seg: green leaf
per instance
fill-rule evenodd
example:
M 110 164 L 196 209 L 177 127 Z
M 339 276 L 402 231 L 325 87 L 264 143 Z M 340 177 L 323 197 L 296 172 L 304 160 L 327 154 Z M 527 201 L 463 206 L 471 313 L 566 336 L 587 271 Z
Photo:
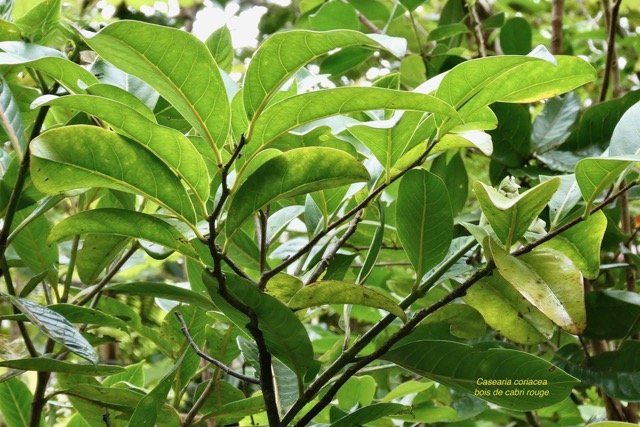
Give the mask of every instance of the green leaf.
M 98 363 L 99 357 L 91 345 L 73 326 L 69 321 L 59 314 L 46 307 L 26 299 L 16 297 L 0 292 L 0 296 L 4 296 L 32 323 L 44 334 L 48 337 L 79 356 L 93 363 L 94 365 Z
M 151 296 L 194 305 L 202 308 L 206 310 L 214 310 L 217 308 L 213 302 L 205 296 L 191 290 L 174 285 L 164 283 L 144 282 L 135 282 L 131 283 L 109 285 L 106 289 L 116 294 L 136 295 L 145 296 Z
M 586 328 L 586 317 L 582 276 L 571 260 L 561 252 L 548 248 L 538 248 L 518 258 L 509 255 L 491 239 L 490 244 L 491 252 L 499 273 L 530 303 L 537 308 L 562 329 L 574 335 L 580 334 Z
M 550 179 L 512 198 L 509 198 L 495 189 L 477 181 L 473 185 L 474 191 L 480 203 L 483 212 L 498 238 L 509 248 L 522 237 L 534 220 L 538 217 L 560 185 L 560 179 Z
M 406 47 L 405 39 L 376 35 L 366 35 L 355 31 L 345 30 L 318 32 L 295 30 L 274 34 L 265 41 L 256 52 L 251 61 L 245 76 L 243 97 L 247 115 L 250 119 L 261 113 L 270 99 L 287 80 L 299 69 L 306 64 L 334 49 L 358 46 L 373 49 L 387 49 L 397 56 L 402 56 Z
M 568 229 L 544 244 L 543 247 L 549 247 L 562 252 L 569 257 L 587 279 L 596 279 L 600 270 L 600 251 L 601 243 L 607 227 L 607 219 L 604 213 L 598 211 L 590 216 L 585 220 Z
M 564 96 L 556 97 L 551 99 L 546 102 L 541 113 L 536 116 L 533 126 L 533 132 L 531 136 L 534 148 L 539 152 L 543 152 L 561 145 L 570 135 L 572 126 L 575 122 L 579 112 L 581 103 L 580 97 L 574 93 L 569 93 Z
M 369 174 L 364 166 L 352 156 L 340 150 L 322 147 L 305 147 L 288 151 L 268 160 L 245 180 L 237 190 L 230 203 L 226 225 L 227 234 L 232 235 L 250 216 L 254 212 L 279 199 L 299 195 L 316 191 L 369 180 Z
M 595 146 L 603 150 L 608 146 L 615 128 L 626 111 L 640 100 L 640 90 L 636 90 L 628 93 L 623 97 L 599 103 L 593 105 L 585 111 L 576 127 L 569 137 L 565 144 L 563 144 L 563 149 L 574 150 L 578 150 L 593 146 Z
M 202 156 L 187 137 L 176 130 L 157 125 L 129 106 L 118 101 L 99 96 L 87 95 L 71 95 L 46 100 L 38 105 L 53 105 L 62 106 L 82 111 L 106 121 L 122 133 L 138 142 L 160 159 L 176 173 L 199 197 L 201 201 L 205 201 L 209 198 L 210 181 L 206 166 Z
M 298 278 L 284 273 L 280 273 L 270 279 L 265 288 L 266 293 L 276 298 L 287 306 L 294 295 L 303 287 L 303 282 Z
M 500 30 L 500 45 L 502 50 L 505 55 L 526 55 L 531 51 L 532 43 L 532 29 L 529 21 L 522 17 L 514 17 L 507 20 Z
M 28 358 L 24 359 L 17 359 L 0 361 L 0 367 L 29 371 L 69 373 L 69 374 L 95 376 L 116 374 L 125 371 L 122 367 L 114 365 L 90 364 L 82 364 L 69 362 L 48 358 Z
M 214 31 L 206 40 L 205 44 L 216 62 L 221 69 L 228 73 L 231 72 L 231 67 L 233 62 L 234 52 L 232 44 L 231 32 L 228 27 L 225 25 Z
M 226 281 L 227 291 L 236 299 L 251 308 L 259 319 L 259 327 L 263 333 L 267 347 L 272 354 L 279 359 L 288 367 L 295 372 L 300 383 L 313 360 L 313 349 L 305 328 L 292 311 L 285 305 L 273 297 L 259 291 L 256 286 L 235 275 L 227 274 Z M 202 277 L 210 292 L 211 296 L 218 308 L 232 320 L 239 328 L 244 329 L 249 320 L 247 316 L 239 312 L 225 301 L 218 292 L 218 285 L 215 279 L 205 272 Z
M 100 274 L 124 249 L 130 243 L 130 238 L 121 236 L 104 234 L 99 235 L 89 234 L 84 238 L 82 248 L 77 252 L 76 263 L 76 267 L 79 278 L 85 284 L 93 284 L 97 279 Z
M 463 300 L 482 314 L 485 322 L 501 335 L 515 342 L 522 344 L 538 344 L 546 341 L 552 337 L 554 330 L 553 323 L 539 310 L 523 298 L 518 291 L 501 276 L 497 274 L 491 277 L 482 279 L 468 290 Z
M 379 200 L 377 205 L 379 213 L 380 222 L 373 235 L 369 249 L 356 279 L 356 283 L 360 285 L 364 284 L 374 268 L 382 246 L 384 236 L 385 222 L 385 208 L 382 202 Z
M 84 33 L 85 42 L 102 57 L 120 69 L 143 80 L 155 89 L 177 109 L 180 113 L 215 150 L 220 164 L 219 151 L 225 142 L 230 129 L 230 107 L 225 87 L 219 69 L 205 45 L 190 33 L 172 28 L 153 25 L 137 21 L 128 21 L 124 20 L 112 23 L 96 34 Z
M 144 196 L 173 212 L 185 222 L 194 224 L 197 220 L 193 205 L 186 191 L 179 180 L 163 162 L 145 148 L 136 143 L 128 142 L 114 133 L 95 126 L 78 125 L 58 128 L 47 131 L 31 142 L 31 173 L 36 188 L 45 193 L 58 194 L 81 188 L 96 187 L 104 187 Z
M 177 360 L 172 368 L 162 379 L 158 385 L 139 401 L 134 412 L 129 421 L 128 426 L 130 427 L 145 426 L 152 427 L 156 425 L 156 420 L 161 409 L 170 390 L 184 356 Z M 187 347 L 186 351 L 192 350 Z
M 31 220 L 26 227 L 22 228 L 18 233 L 12 236 L 13 238 L 11 242 L 12 246 L 21 259 L 25 264 L 34 274 L 38 274 L 44 271 L 49 271 L 48 279 L 51 284 L 57 284 L 58 280 L 57 267 L 59 259 L 58 248 L 55 246 L 49 246 L 46 240 L 51 228 L 46 218 L 42 214 Z M 27 219 L 30 212 L 20 211 L 16 213 L 14 225 L 17 225 Z
M 458 109 L 460 116 L 464 119 L 483 107 L 496 102 L 514 102 L 521 103 L 532 102 L 564 93 L 591 81 L 596 78 L 595 69 L 587 62 L 576 57 L 561 56 L 555 57 L 557 65 L 542 59 L 524 56 L 495 56 L 467 61 L 458 65 L 446 74 L 438 88 L 436 96 Z M 457 123 L 450 123 L 448 127 L 452 127 Z
M 609 147 L 609 156 L 632 156 L 640 154 L 640 144 L 638 141 L 638 135 L 640 132 L 640 124 L 638 123 L 640 119 L 640 101 L 626 111 L 616 126 L 611 137 L 611 141 Z
M 124 331 L 127 331 L 127 324 L 122 320 L 98 310 L 71 304 L 56 304 L 48 306 L 48 308 L 64 317 L 70 322 L 109 327 L 114 327 Z
M 0 382 L 0 411 L 5 422 L 8 427 L 28 427 L 31 411 L 31 402 L 33 397 L 27 385 L 18 378 L 12 378 L 6 381 Z
M 585 297 L 587 316 L 587 326 L 583 335 L 588 338 L 609 340 L 625 338 L 630 333 L 637 333 L 640 329 L 640 324 L 637 322 L 640 317 L 640 297 L 637 293 L 625 291 L 613 290 L 587 292 Z M 615 316 L 610 315 L 615 312 Z
M 255 120 L 254 125 L 247 137 L 249 144 L 247 150 L 251 153 L 269 144 L 287 132 L 301 125 L 324 118 L 340 114 L 378 109 L 415 111 L 437 113 L 449 116 L 457 116 L 456 111 L 448 104 L 431 96 L 418 93 L 371 87 L 343 87 L 306 93 L 285 99 L 269 107 Z
M 640 402 L 640 343 L 636 341 L 626 340 L 618 350 L 614 351 L 604 352 L 589 358 L 588 365 L 585 360 L 582 348 L 576 344 L 569 344 L 562 347 L 554 353 L 554 362 L 564 370 L 580 379 L 586 385 L 598 385 L 608 396 L 629 402 Z
M 329 427 L 349 427 L 363 425 L 369 422 L 378 420 L 384 417 L 406 412 L 410 412 L 411 408 L 398 403 L 378 403 L 361 408 L 338 420 L 332 423 Z
M 49 1 L 42 1 L 38 3 L 29 10 L 22 16 L 16 19 L 16 24 L 19 28 L 23 37 L 35 41 L 39 41 L 47 36 L 54 30 L 60 26 L 61 14 L 61 0 L 53 0 Z
M 345 410 L 349 410 L 357 404 L 364 406 L 370 405 L 373 400 L 377 386 L 375 379 L 372 376 L 366 375 L 360 376 L 353 376 L 347 380 L 347 381 L 337 393 L 336 397 L 338 401 L 338 406 Z
M 22 116 L 18 105 L 4 77 L 0 76 L 0 122 L 10 141 L 19 159 L 24 155 L 25 143 L 24 126 L 22 120 Z
M 386 354 L 383 358 L 442 384 L 468 393 L 505 408 L 523 411 L 533 410 L 543 408 L 564 400 L 579 381 L 542 359 L 521 351 L 496 348 L 485 350 L 477 347 L 446 341 L 432 341 L 424 340 L 407 343 L 396 347 Z M 511 385 L 485 385 L 485 381 L 503 381 Z M 515 390 L 522 390 L 523 394 L 519 396 L 508 396 L 507 392 L 515 393 Z M 526 381 L 536 382 L 538 384 L 527 384 Z
M 382 309 L 389 312 L 400 318 L 406 322 L 407 318 L 404 312 L 394 301 L 372 289 L 356 284 L 337 281 L 325 281 L 318 282 L 305 286 L 296 293 L 287 304 L 291 310 L 295 311 L 306 308 L 314 307 L 327 304 L 345 304 L 360 305 Z
M 611 185 L 616 181 L 616 180 L 633 162 L 631 158 L 620 159 L 602 158 L 588 158 L 580 160 L 575 167 L 575 175 L 583 197 L 586 200 L 585 213 L 590 211 L 597 197 Z
M 309 23 L 312 29 L 322 31 L 345 29 L 356 30 L 360 27 L 357 13 L 355 9 L 351 4 L 338 1 L 330 1 L 324 3 L 314 14 L 309 15 Z
M 468 32 L 468 27 L 463 23 L 453 23 L 439 26 L 430 32 L 428 36 L 428 41 L 438 41 L 446 39 L 460 34 L 464 34 Z
M 112 375 L 106 378 L 101 384 L 105 387 L 110 387 L 115 384 L 119 382 L 126 382 L 131 384 L 137 387 L 143 388 L 145 383 L 145 378 L 144 369 L 145 361 L 139 362 L 125 367 L 125 371 L 117 374 Z
M 150 96 L 146 97 L 144 101 L 136 96 L 135 92 L 131 92 L 115 85 L 103 83 L 97 83 L 99 84 L 94 84 L 87 88 L 87 93 L 94 96 L 108 99 L 127 105 L 141 115 L 154 123 L 158 123 L 156 117 L 147 104 L 145 104 L 145 101 L 155 104 L 157 101 Z M 147 86 L 141 81 L 139 86 L 145 86 L 149 91 L 153 92 L 153 90 Z M 144 92 L 138 95 L 144 98 Z
M 198 260 L 198 254 L 188 240 L 178 231 L 168 223 L 151 215 L 129 210 L 112 208 L 104 208 L 81 212 L 64 219 L 57 224 L 52 230 L 48 240 L 52 242 L 64 239 L 74 235 L 93 234 L 105 234 L 125 236 L 145 240 L 159 244 Z
M 558 189 L 551 198 L 548 204 L 549 208 L 550 230 L 557 228 L 557 227 L 565 216 L 568 215 L 575 206 L 581 200 L 581 193 L 576 178 L 574 174 L 557 176 L 560 180 L 560 185 Z M 552 179 L 554 177 L 545 176 L 540 176 L 541 181 Z
M 496 129 L 487 131 L 492 141 L 494 149 L 492 152 L 492 160 L 513 168 L 522 167 L 526 162 L 531 153 L 531 117 L 527 108 L 523 105 L 500 103 L 495 103 L 491 107 L 498 120 L 498 125 Z
M 62 53 L 57 50 L 35 44 L 27 43 L 20 41 L 14 41 L 12 42 L 1 42 L 0 47 L 4 52 L 0 54 L 0 64 L 11 65 L 20 65 L 37 70 L 49 76 L 60 83 L 72 92 L 79 93 L 84 93 L 88 86 L 99 83 L 97 78 L 90 72 L 81 66 L 71 61 Z
M 458 338 L 469 340 L 482 338 L 486 333 L 486 326 L 481 313 L 470 305 L 464 304 L 455 304 L 451 303 L 443 307 L 423 320 L 417 328 L 411 333 L 429 339 L 443 339 L 454 340 Z M 440 327 L 444 327 L 449 335 L 444 338 L 433 338 L 428 335 L 431 331 L 436 332 Z
M 446 256 L 453 237 L 453 220 L 448 192 L 442 180 L 432 173 L 419 169 L 409 171 L 403 176 L 398 191 L 396 210 L 396 225 L 399 238 L 406 253 L 416 272 L 416 280 L 420 281 L 423 275 L 442 260 Z

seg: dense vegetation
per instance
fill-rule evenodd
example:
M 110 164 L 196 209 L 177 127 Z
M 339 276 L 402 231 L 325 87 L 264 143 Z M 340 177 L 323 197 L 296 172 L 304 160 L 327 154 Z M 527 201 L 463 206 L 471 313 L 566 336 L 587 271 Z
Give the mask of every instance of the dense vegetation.
M 3 146 L 0 155 L 0 422 L 8 427 L 70 426 L 311 425 L 352 426 L 453 425 L 614 426 L 606 420 L 637 423 L 640 398 L 640 300 L 636 288 L 640 122 L 638 5 L 631 0 L 539 1 L 297 0 L 286 6 L 260 1 L 183 2 L 172 16 L 153 9 L 143 0 L 116 3 L 19 0 L 0 5 L 0 117 Z M 231 30 L 223 25 L 202 42 L 191 33 L 201 11 L 226 6 L 238 11 L 262 9 L 259 47 L 234 49 Z

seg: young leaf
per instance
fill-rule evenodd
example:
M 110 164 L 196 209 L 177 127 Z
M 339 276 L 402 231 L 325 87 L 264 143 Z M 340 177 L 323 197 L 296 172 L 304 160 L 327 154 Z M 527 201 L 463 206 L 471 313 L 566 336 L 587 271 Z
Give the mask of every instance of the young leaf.
M 228 292 L 235 298 L 252 309 L 258 317 L 260 328 L 263 332 L 267 347 L 271 353 L 297 374 L 300 384 L 313 360 L 313 349 L 307 333 L 303 325 L 290 309 L 275 298 L 259 291 L 254 285 L 235 275 L 226 274 L 226 284 Z M 235 309 L 219 295 L 217 282 L 209 273 L 204 272 L 202 278 L 210 292 L 213 300 L 220 310 L 230 318 L 239 328 L 245 329 L 249 318 Z
M 196 224 L 196 215 L 192 202 L 180 181 L 162 161 L 139 144 L 128 142 L 114 133 L 95 126 L 78 125 L 58 128 L 47 131 L 31 142 L 32 159 L 31 164 L 31 171 L 35 186 L 42 192 L 50 194 L 60 194 L 70 190 L 92 187 L 104 187 L 144 196 L 173 212 L 186 223 Z
M 76 259 L 76 266 L 78 275 L 83 284 L 93 284 L 101 273 L 127 246 L 130 242 L 130 238 L 122 236 L 103 234 L 89 234 L 84 238 L 82 248 L 78 251 Z
M 247 137 L 248 142 L 247 153 L 252 153 L 269 144 L 290 130 L 307 123 L 331 116 L 353 112 L 382 109 L 416 111 L 442 114 L 448 116 L 457 116 L 456 111 L 448 104 L 432 96 L 418 93 L 371 87 L 343 87 L 312 92 L 290 97 L 270 106 L 255 120 L 254 124 Z
M 209 196 L 209 178 L 205 163 L 201 155 L 188 138 L 178 131 L 158 125 L 148 119 L 129 106 L 117 101 L 99 96 L 87 95 L 71 95 L 46 100 L 38 105 L 58 105 L 82 111 L 106 121 L 118 130 L 138 142 L 160 159 L 188 184 L 191 189 L 198 195 L 201 201 L 206 201 Z
M 396 225 L 400 241 L 416 273 L 416 280 L 420 281 L 423 275 L 442 260 L 447 253 L 453 237 L 453 219 L 448 192 L 442 180 L 434 174 L 421 169 L 410 170 L 402 179 L 398 191 L 396 210 Z
M 586 314 L 584 300 L 584 292 L 581 273 L 569 258 L 561 252 L 548 248 L 538 248 L 518 258 L 511 256 L 498 246 L 494 241 L 490 239 L 490 249 L 499 273 L 530 303 L 538 309 L 563 330 L 575 335 L 579 334 L 586 328 Z
M 508 248 L 523 236 L 533 221 L 538 217 L 560 185 L 560 179 L 550 179 L 512 198 L 508 198 L 497 190 L 478 181 L 474 183 L 473 188 L 481 206 L 482 210 L 497 236 Z
M 288 151 L 268 160 L 244 181 L 237 190 L 230 204 L 227 217 L 226 228 L 228 235 L 233 235 L 252 213 L 279 199 L 309 193 L 315 191 L 369 180 L 369 174 L 364 166 L 349 154 L 337 149 L 321 147 L 306 147 Z
M 407 320 L 406 314 L 394 301 L 372 289 L 356 284 L 337 281 L 324 281 L 314 283 L 304 287 L 297 292 L 289 301 L 287 305 L 290 309 L 295 311 L 306 308 L 314 307 L 327 304 L 346 304 L 367 306 L 382 309 L 391 313 L 405 321 Z
M 0 411 L 8 427 L 28 427 L 31 410 L 31 402 L 33 397 L 27 385 L 18 378 L 12 378 L 6 381 L 0 382 Z
M 112 23 L 96 34 L 83 33 L 86 43 L 102 57 L 120 69 L 143 80 L 155 89 L 177 109 L 180 113 L 213 148 L 219 156 L 219 151 L 225 142 L 230 129 L 230 107 L 225 87 L 219 69 L 205 45 L 190 33 L 172 28 L 153 25 L 137 21 L 122 20 Z
M 344 48 L 354 46 L 367 47 L 373 49 L 387 49 L 397 56 L 402 56 L 406 47 L 406 40 L 371 34 L 367 35 L 355 31 L 341 30 L 322 32 L 298 31 L 300 30 L 274 34 L 265 41 L 255 53 L 245 75 L 243 98 L 247 116 L 251 119 L 256 113 L 260 113 L 273 95 L 295 72 L 306 64 L 336 48 Z
M 95 365 L 98 363 L 99 359 L 98 355 L 90 344 L 73 326 L 66 318 L 48 308 L 29 300 L 13 296 L 0 292 L 0 296 L 4 296 L 32 323 L 45 335 L 79 356 L 91 362 Z
M 383 358 L 421 375 L 445 385 L 468 393 L 505 408 L 522 411 L 527 411 L 547 407 L 566 399 L 578 381 L 574 378 L 543 359 L 522 351 L 494 348 L 486 350 L 476 347 L 453 342 L 421 340 L 399 345 L 386 354 Z M 507 394 L 506 390 L 524 390 L 522 395 Z M 505 385 L 490 385 L 484 381 L 503 381 Z M 504 393 L 492 393 L 501 389 Z
M 165 221 L 147 214 L 122 209 L 110 208 L 104 208 L 85 211 L 64 219 L 53 228 L 48 238 L 49 242 L 61 240 L 74 235 L 93 234 L 104 234 L 117 235 L 141 239 L 156 243 L 177 251 L 198 260 L 198 254 L 188 240 L 177 230 Z

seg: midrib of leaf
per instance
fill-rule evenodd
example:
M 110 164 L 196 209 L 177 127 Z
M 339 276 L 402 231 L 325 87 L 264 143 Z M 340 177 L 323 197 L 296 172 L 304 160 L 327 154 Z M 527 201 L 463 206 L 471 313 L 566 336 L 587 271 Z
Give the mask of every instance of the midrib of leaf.
M 424 258 L 424 242 L 425 226 L 427 214 L 427 190 L 426 186 L 422 181 L 423 192 L 422 197 L 424 202 L 422 210 L 421 223 L 420 225 L 419 254 L 418 264 L 416 274 L 416 281 L 415 286 L 419 285 L 422 279 Z
M 551 228 L 554 229 L 558 222 L 560 218 L 560 214 L 561 214 L 569 199 L 569 196 L 574 189 L 578 186 L 577 181 L 574 181 L 571 186 L 567 192 L 567 196 L 564 199 L 561 205 L 553 219 L 551 221 Z
M 108 37 L 117 41 L 117 43 L 131 51 L 149 65 L 156 71 L 156 76 L 160 76 L 164 80 L 177 91 L 179 95 L 189 108 L 204 131 L 206 135 L 203 135 L 211 147 L 215 154 L 217 163 L 222 166 L 223 162 L 220 151 L 216 145 L 214 139 L 199 113 L 195 110 L 194 106 L 184 94 L 182 90 L 182 86 L 176 86 L 168 76 L 152 62 L 146 57 L 144 53 L 123 42 L 123 41 L 112 36 L 108 36 Z M 188 79 L 184 79 L 186 84 Z M 193 64 L 191 64 L 191 68 L 193 68 Z M 209 86 L 207 82 L 207 90 Z
M 626 162 L 626 164 L 622 164 L 607 172 L 603 180 L 602 178 L 597 185 L 594 185 L 594 190 L 589 198 L 586 203 L 584 215 L 585 219 L 589 214 L 593 203 L 599 194 L 609 185 L 608 183 L 609 179 L 613 176 L 619 175 L 620 172 L 617 172 L 627 168 L 631 162 Z M 594 183 L 589 176 L 585 174 L 586 179 L 588 179 L 591 184 L 595 184 Z M 596 164 L 596 165 L 604 170 L 606 170 L 600 166 Z
M 28 423 L 26 418 L 20 409 L 20 403 L 13 391 L 13 387 L 9 385 L 8 388 L 10 394 L 14 404 L 15 409 L 16 408 L 23 426 L 28 426 Z

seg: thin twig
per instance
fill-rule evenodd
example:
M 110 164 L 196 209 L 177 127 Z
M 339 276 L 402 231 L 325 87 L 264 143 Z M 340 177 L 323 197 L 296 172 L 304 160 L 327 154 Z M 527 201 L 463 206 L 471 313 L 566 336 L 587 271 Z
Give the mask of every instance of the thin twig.
M 192 348 L 193 348 L 197 355 L 208 362 L 214 365 L 226 373 L 240 380 L 255 384 L 259 384 L 259 380 L 255 378 L 238 373 L 234 371 L 223 363 L 208 355 L 201 350 L 190 335 L 185 321 L 182 315 L 176 311 L 175 314 L 181 325 L 181 329 L 183 334 Z
M 487 56 L 486 44 L 480 23 L 480 19 L 478 14 L 474 3 L 469 2 L 468 5 L 470 13 L 472 25 L 474 31 L 479 54 L 483 58 Z
M 342 236 L 338 239 L 327 253 L 318 264 L 313 273 L 309 276 L 305 282 L 305 286 L 315 282 L 319 278 L 329 265 L 330 261 L 334 259 L 338 251 L 344 244 L 355 232 L 363 214 L 363 210 L 360 210 L 350 223 L 348 228 Z
M 609 10 L 605 10 L 605 14 L 608 15 L 608 24 L 607 31 L 608 35 L 607 42 L 607 53 L 603 81 L 600 96 L 600 102 L 604 101 L 607 97 L 609 83 L 612 78 L 612 74 L 617 70 L 617 63 L 614 63 L 616 58 L 615 43 L 615 38 L 618 25 L 618 15 L 622 0 L 614 0 Z M 615 92 L 619 92 L 619 88 L 614 88 Z M 614 93 L 614 96 L 619 95 Z

